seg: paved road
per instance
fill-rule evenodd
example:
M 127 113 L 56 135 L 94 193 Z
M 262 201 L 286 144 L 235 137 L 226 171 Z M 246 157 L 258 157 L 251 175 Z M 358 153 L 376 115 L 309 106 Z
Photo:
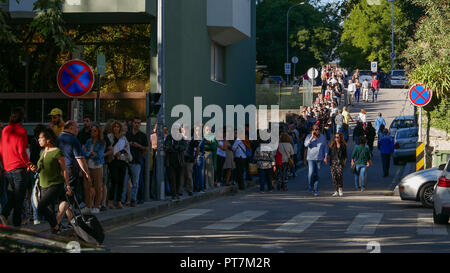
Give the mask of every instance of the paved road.
M 368 169 L 368 190 L 364 192 L 353 191 L 353 177 L 348 167 L 344 176 L 344 197 L 331 197 L 333 189 L 328 165 L 322 168 L 319 190 L 319 197 L 314 197 L 306 192 L 307 169 L 298 170 L 298 176 L 290 181 L 288 192 L 259 193 L 256 186 L 253 191 L 216 199 L 173 211 L 108 231 L 105 246 L 113 252 L 194 253 L 239 253 L 256 252 L 260 253 L 299 252 L 366 252 L 379 250 L 383 252 L 450 252 L 450 239 L 447 225 L 433 225 L 431 210 L 422 208 L 420 203 L 401 201 L 399 197 L 385 195 L 395 181 L 408 173 L 409 169 L 402 166 L 394 166 L 389 177 L 382 178 L 379 154 L 376 150 L 374 154 L 374 166 Z M 373 120 L 380 109 L 384 113 L 388 124 L 398 114 L 412 114 L 408 101 L 403 106 L 405 90 L 382 90 L 378 103 L 364 105 L 369 114 L 369 120 Z M 352 112 L 359 112 L 360 105 L 352 107 Z M 349 153 L 354 145 L 350 143 Z

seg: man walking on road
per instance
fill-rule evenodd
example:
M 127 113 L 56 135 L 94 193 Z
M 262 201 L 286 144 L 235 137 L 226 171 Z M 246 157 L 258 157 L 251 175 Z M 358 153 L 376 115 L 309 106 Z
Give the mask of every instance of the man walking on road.
M 22 211 L 27 188 L 28 173 L 27 172 L 29 168 L 34 166 L 30 161 L 26 151 L 27 147 L 27 132 L 22 126 L 24 119 L 24 109 L 19 107 L 13 109 L 11 113 L 9 125 L 5 127 L 2 131 L 0 146 L 0 158 L 3 163 L 3 167 L 6 172 L 9 183 L 13 191 L 7 191 L 8 202 L 0 214 L 1 222 L 6 225 L 6 219 L 9 217 L 11 210 L 14 210 L 13 215 L 13 225 L 17 227 L 21 226 L 22 222 Z
M 314 196 L 318 196 L 319 173 L 321 166 L 322 160 L 326 165 L 328 161 L 328 147 L 326 139 L 324 135 L 320 133 L 318 125 L 313 125 L 312 133 L 307 136 L 305 140 L 305 147 L 308 148 L 307 154 L 308 170 L 308 192 L 311 193 L 314 187 Z
M 382 125 L 386 126 L 386 123 L 382 116 L 382 113 L 379 113 L 378 116 L 377 120 L 375 122 L 375 126 L 376 132 L 379 136 L 380 132 L 380 126 Z
M 376 102 L 377 100 L 377 98 L 379 90 L 379 85 L 380 83 L 378 79 L 377 80 L 377 76 L 374 76 L 374 78 L 371 83 L 372 89 L 372 102 Z
M 389 135 L 388 129 L 384 129 L 380 138 L 378 141 L 378 148 L 380 151 L 382 163 L 383 173 L 383 177 L 385 177 L 389 176 L 390 160 L 391 156 L 394 151 L 394 142 L 392 138 L 393 137 Z

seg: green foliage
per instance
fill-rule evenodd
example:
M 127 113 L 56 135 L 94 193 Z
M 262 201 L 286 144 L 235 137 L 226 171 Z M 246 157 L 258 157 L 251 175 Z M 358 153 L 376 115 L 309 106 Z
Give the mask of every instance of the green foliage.
M 439 129 L 444 130 L 448 135 L 450 132 L 450 110 L 449 112 L 450 104 L 450 98 L 446 97 L 448 98 L 443 98 L 434 108 L 430 113 L 431 120 L 430 121 L 430 127 L 438 128 Z
M 391 3 L 382 0 L 380 5 L 368 5 L 366 0 L 360 0 L 352 9 L 350 13 L 344 22 L 342 37 L 341 36 L 342 46 L 348 48 L 352 46 L 361 50 L 360 52 L 356 52 L 360 57 L 364 56 L 366 62 L 365 66 L 360 68 L 364 69 L 368 68 L 371 61 L 377 61 L 380 69 L 386 72 L 390 71 L 391 35 L 391 26 L 392 12 Z M 412 22 L 406 17 L 405 13 L 399 6 L 398 1 L 395 1 L 394 18 L 394 34 L 395 38 L 394 43 L 396 52 L 402 52 L 406 46 L 406 34 Z M 354 64 L 362 62 L 353 55 L 344 55 L 340 58 L 351 64 L 353 59 Z M 346 49 L 340 49 L 339 52 L 343 53 Z
M 412 85 L 418 83 L 422 83 L 429 88 L 433 92 L 433 96 L 435 96 L 440 99 L 450 96 L 450 59 L 448 58 L 440 59 L 436 58 L 418 67 L 411 72 L 408 77 L 409 83 Z
M 272 75 L 283 75 L 286 58 L 286 14 L 290 7 L 301 2 L 306 2 L 306 4 L 294 7 L 289 14 L 289 60 L 293 56 L 298 56 L 299 62 L 296 66 L 296 70 L 298 74 L 305 73 L 308 68 L 332 61 L 334 58 L 334 49 L 339 41 L 340 35 L 339 19 L 337 17 L 337 6 L 333 4 L 329 4 L 325 6 L 318 6 L 314 1 L 284 0 L 271 1 L 267 0 L 259 3 L 257 6 L 257 26 L 256 30 L 257 42 L 257 60 L 259 64 L 267 65 L 267 71 Z

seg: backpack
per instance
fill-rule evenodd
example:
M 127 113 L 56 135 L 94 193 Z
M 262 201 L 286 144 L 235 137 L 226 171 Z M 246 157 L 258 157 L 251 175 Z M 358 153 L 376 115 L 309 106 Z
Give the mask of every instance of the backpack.
M 279 151 L 278 148 L 276 154 L 275 158 L 276 166 L 282 166 L 282 155 Z

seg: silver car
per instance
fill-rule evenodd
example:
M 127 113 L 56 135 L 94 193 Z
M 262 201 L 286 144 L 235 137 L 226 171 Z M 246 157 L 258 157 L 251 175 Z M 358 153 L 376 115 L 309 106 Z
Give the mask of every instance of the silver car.
M 394 137 L 397 130 L 399 129 L 406 128 L 417 127 L 414 116 L 397 116 L 391 123 L 389 129 L 391 136 Z
M 407 84 L 407 79 L 405 74 L 405 70 L 393 70 L 391 71 L 390 80 L 390 86 L 393 87 L 405 87 Z
M 400 182 L 398 186 L 399 188 L 399 193 L 402 200 L 418 201 L 422 203 L 424 207 L 429 208 L 433 208 L 433 195 L 434 187 L 438 178 L 445 166 L 445 164 L 441 164 L 438 168 L 433 168 L 412 173 L 404 177 Z
M 434 223 L 439 224 L 447 224 L 449 220 L 450 210 L 450 158 L 445 167 L 442 171 L 437 180 L 437 183 L 434 188 L 433 197 L 434 204 L 433 215 Z
M 415 159 L 416 155 L 416 147 L 418 139 L 418 128 L 415 127 L 411 128 L 397 129 L 394 140 L 394 146 L 393 161 L 396 166 L 401 160 L 402 161 L 409 159 Z

